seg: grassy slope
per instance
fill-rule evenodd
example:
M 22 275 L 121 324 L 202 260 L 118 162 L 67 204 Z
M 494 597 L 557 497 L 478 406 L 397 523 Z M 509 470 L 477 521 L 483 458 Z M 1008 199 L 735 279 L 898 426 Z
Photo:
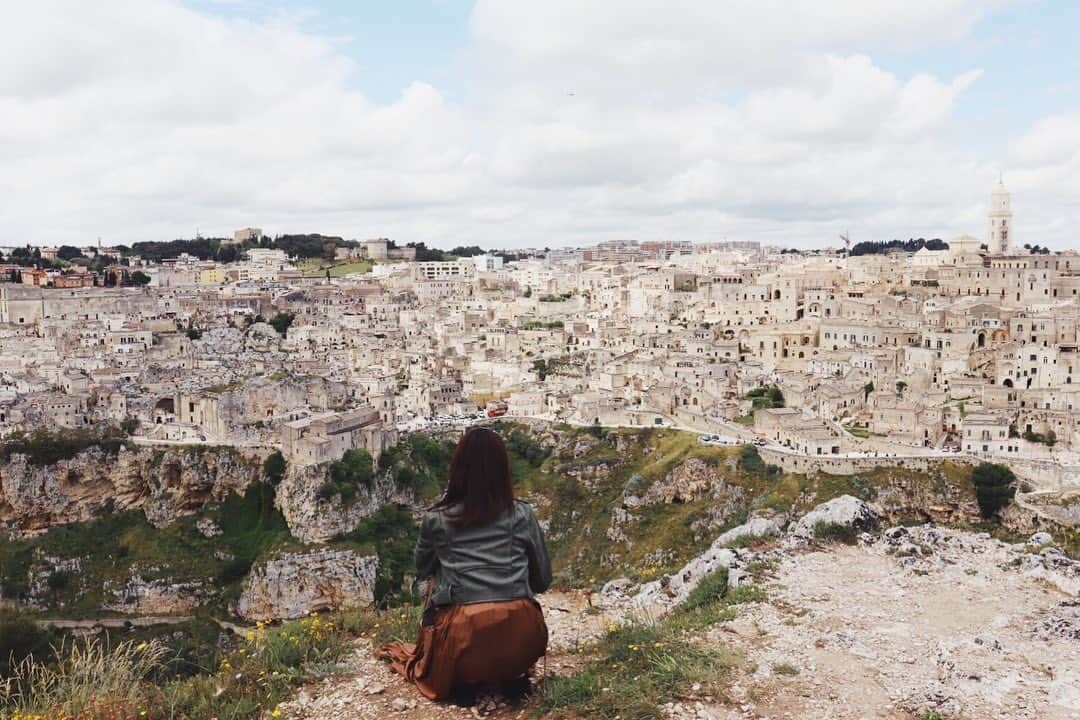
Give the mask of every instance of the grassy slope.
M 335 278 L 354 273 L 364 273 L 369 272 L 373 266 L 372 262 L 364 260 L 330 263 L 324 260 L 311 258 L 301 261 L 296 265 L 302 270 L 305 277 L 325 277 L 328 268 L 331 277 Z
M 613 511 L 628 493 L 640 496 L 681 464 L 694 457 L 711 466 L 726 483 L 743 489 L 744 506 L 737 509 L 729 525 L 741 521 L 751 509 L 800 510 L 845 493 L 871 500 L 885 483 L 898 480 L 919 485 L 934 495 L 969 487 L 969 468 L 948 464 L 927 474 L 892 468 L 851 476 L 785 474 L 764 465 L 752 449 L 704 446 L 691 433 L 662 429 L 602 431 L 597 438 L 590 429 L 558 428 L 558 448 L 540 446 L 536 439 L 546 437 L 505 421 L 500 427 L 509 441 L 512 469 L 519 494 L 534 501 L 549 526 L 551 552 L 559 582 L 569 586 L 589 586 L 627 573 L 644 580 L 675 569 L 706 547 L 718 531 L 695 530 L 695 522 L 706 518 L 714 501 L 707 498 L 685 503 L 657 504 L 632 510 L 635 520 L 622 526 L 629 544 L 607 537 Z M 291 538 L 283 518 L 273 506 L 272 488 L 259 484 L 243 498 L 234 497 L 162 529 L 155 529 L 137 512 L 109 515 L 94 521 L 63 526 L 33 540 L 0 543 L 0 586 L 8 598 L 24 594 L 27 572 L 37 553 L 64 558 L 83 557 L 83 573 L 57 581 L 48 592 L 49 611 L 76 617 L 94 615 L 107 598 L 102 585 L 122 586 L 135 570 L 145 579 L 205 580 L 220 591 L 209 609 L 222 610 L 236 595 L 251 564 L 269 553 L 304 547 Z M 383 562 L 376 594 L 381 600 L 404 590 L 410 577 L 416 522 L 410 510 L 390 506 L 332 545 L 379 554 Z M 384 455 L 379 472 L 390 472 L 398 483 L 413 488 L 423 504 L 437 496 L 453 447 L 448 441 L 415 434 Z M 198 517 L 211 517 L 224 531 L 220 537 L 205 539 L 194 526 Z M 608 473 L 595 474 L 604 465 Z
M 746 504 L 729 525 L 740 522 L 750 510 L 760 508 L 804 511 L 816 504 L 847 493 L 870 501 L 887 482 L 909 482 L 940 494 L 949 487 L 970 495 L 969 468 L 946 463 L 938 471 L 923 474 L 896 467 L 848 476 L 788 474 L 765 466 L 752 450 L 700 445 L 692 433 L 663 429 L 606 431 L 604 439 L 593 438 L 586 429 L 568 431 L 572 439 L 562 444 L 572 447 L 576 441 L 590 444 L 589 449 L 576 459 L 570 451 L 552 454 L 537 468 L 512 453 L 513 469 L 520 493 L 534 498 L 543 517 L 550 521 L 550 547 L 559 581 L 574 586 L 589 585 L 627 574 L 644 579 L 675 570 L 706 547 L 718 532 L 694 532 L 693 522 L 705 518 L 713 502 L 707 498 L 685 503 L 657 504 L 631 511 L 638 519 L 622 526 L 631 544 L 612 541 L 605 533 L 611 523 L 612 508 L 620 506 L 625 493 L 641 495 L 652 485 L 688 459 L 696 458 L 713 467 L 725 483 L 743 488 Z M 595 479 L 591 489 L 574 479 L 571 474 L 592 468 L 605 463 L 610 470 L 606 477 Z
M 90 522 L 63 525 L 33 539 L 13 542 L 0 542 L 0 579 L 6 597 L 25 593 L 27 572 L 37 556 L 45 555 L 60 558 L 81 558 L 81 571 L 53 584 L 46 595 L 49 607 L 68 617 L 99 616 L 101 604 L 112 599 L 103 587 L 108 583 L 118 589 L 135 573 L 145 579 L 170 578 L 176 581 L 206 581 L 220 589 L 222 601 L 235 596 L 239 589 L 239 583 L 251 564 L 262 552 L 291 539 L 283 517 L 273 505 L 273 489 L 259 483 L 250 488 L 244 497 L 233 495 L 223 502 L 210 505 L 197 517 L 186 517 L 165 528 L 158 529 L 149 524 L 141 512 L 135 511 L 107 515 Z M 207 539 L 195 528 L 198 517 L 211 518 L 222 529 L 222 535 Z
M 282 515 L 274 506 L 273 487 L 261 483 L 251 487 L 245 496 L 230 495 L 224 502 L 208 504 L 198 515 L 180 518 L 166 528 L 154 528 L 140 511 L 109 514 L 89 522 L 65 524 L 37 537 L 20 541 L 0 540 L 0 590 L 5 598 L 19 598 L 28 592 L 28 574 L 37 557 L 80 558 L 80 573 L 59 574 L 45 594 L 46 615 L 76 618 L 102 616 L 101 606 L 113 599 L 105 585 L 119 590 L 134 573 L 147 580 L 167 578 L 175 582 L 204 581 L 215 596 L 204 610 L 224 615 L 228 602 L 238 597 L 243 579 L 255 561 L 286 551 L 302 550 L 305 546 L 293 538 Z M 391 505 L 364 522 L 353 532 L 334 540 L 330 545 L 365 553 L 378 553 L 382 561 L 376 589 L 378 599 L 399 591 L 412 571 L 412 552 L 417 526 L 410 510 Z M 392 473 L 398 482 L 413 489 L 424 503 L 437 495 L 453 447 L 445 441 L 414 435 L 385 455 L 380 471 Z M 205 538 L 195 525 L 200 518 L 212 519 L 223 532 L 218 537 Z

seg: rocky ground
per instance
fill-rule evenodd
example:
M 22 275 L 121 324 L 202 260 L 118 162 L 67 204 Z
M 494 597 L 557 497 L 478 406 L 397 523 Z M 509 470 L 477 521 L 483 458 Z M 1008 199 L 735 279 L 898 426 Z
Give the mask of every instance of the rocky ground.
M 363 720 L 392 717 L 404 720 L 417 720 L 472 717 L 482 714 L 480 709 L 469 709 L 429 702 L 396 674 L 392 673 L 383 661 L 375 659 L 370 642 L 360 640 L 353 655 L 341 668 L 341 674 L 308 687 L 291 701 L 280 706 L 286 720 Z M 536 668 L 540 674 L 570 674 L 585 661 L 580 650 L 604 631 L 611 619 L 606 613 L 590 608 L 585 594 L 552 592 L 541 597 L 549 632 L 549 657 Z M 506 707 L 500 698 L 489 698 L 483 714 L 493 718 L 528 717 L 527 709 Z
M 898 542 L 884 540 L 858 547 L 836 546 L 792 552 L 777 564 L 768 602 L 744 607 L 736 620 L 711 628 L 705 638 L 743 648 L 755 666 L 732 686 L 729 697 L 738 706 L 690 716 L 715 717 L 866 719 L 918 718 L 936 712 L 942 717 L 1052 720 L 1080 717 L 1080 608 L 1074 595 L 1067 593 L 1071 578 L 1047 575 L 1040 555 L 1027 556 L 1032 548 L 1008 546 L 984 536 L 919 528 Z
M 736 618 L 701 632 L 700 642 L 739 648 L 747 664 L 734 676 L 724 701 L 690 697 L 666 707 L 671 718 L 846 719 L 914 719 L 938 712 L 941 718 L 1062 720 L 1080 717 L 1080 602 L 1076 598 L 1080 567 L 1037 545 L 1007 545 L 983 535 L 921 527 L 862 536 L 858 546 L 810 544 L 791 536 L 760 556 L 773 558 L 766 602 L 742 605 Z M 287 718 L 310 720 L 399 717 L 404 719 L 468 717 L 477 711 L 429 703 L 372 657 L 370 646 L 361 645 L 341 675 L 311 686 L 282 709 Z M 549 594 L 544 602 L 553 640 L 548 673 L 571 673 L 584 662 L 576 649 L 621 617 L 624 609 L 591 610 L 581 595 Z M 528 709 L 498 708 L 493 717 L 527 717 Z

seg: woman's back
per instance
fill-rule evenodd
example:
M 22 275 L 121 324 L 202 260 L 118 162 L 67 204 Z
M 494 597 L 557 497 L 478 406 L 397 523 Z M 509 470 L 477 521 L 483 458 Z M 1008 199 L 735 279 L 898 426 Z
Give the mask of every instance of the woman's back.
M 530 505 L 514 498 L 507 452 L 499 435 L 489 428 L 479 427 L 468 430 L 459 442 L 451 463 L 444 497 L 424 514 L 415 553 L 418 576 L 436 578 L 432 595 L 424 614 L 417 644 L 391 643 L 380 649 L 396 671 L 413 682 L 424 695 L 435 700 L 447 697 L 454 687 L 475 687 L 478 683 L 511 682 L 518 684 L 532 665 L 546 652 L 548 635 L 541 608 L 532 595 L 546 590 L 551 582 L 551 565 L 546 551 L 543 533 Z
M 463 604 L 529 597 L 547 590 L 551 582 L 551 568 L 542 532 L 531 506 L 518 499 L 493 522 L 485 525 L 459 527 L 454 524 L 455 508 L 432 510 L 425 514 L 416 549 L 417 570 L 421 577 L 434 575 L 437 584 L 432 596 L 432 605 Z

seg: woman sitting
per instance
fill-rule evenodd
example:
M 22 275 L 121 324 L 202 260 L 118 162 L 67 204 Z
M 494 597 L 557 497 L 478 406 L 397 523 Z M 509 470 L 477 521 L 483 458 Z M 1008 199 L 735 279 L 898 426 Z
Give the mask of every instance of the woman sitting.
M 488 428 L 479 427 L 468 430 L 457 445 L 450 467 L 448 484 L 443 498 L 424 515 L 415 552 L 418 578 L 435 577 L 416 645 L 394 642 L 379 649 L 391 661 L 393 669 L 410 681 L 430 700 L 443 700 L 453 695 L 468 704 L 479 685 L 503 684 L 504 695 L 519 696 L 528 690 L 527 672 L 546 651 L 548 633 L 543 614 L 533 595 L 547 590 L 551 582 L 551 567 L 542 530 L 530 505 L 514 499 L 507 453 L 500 435 Z

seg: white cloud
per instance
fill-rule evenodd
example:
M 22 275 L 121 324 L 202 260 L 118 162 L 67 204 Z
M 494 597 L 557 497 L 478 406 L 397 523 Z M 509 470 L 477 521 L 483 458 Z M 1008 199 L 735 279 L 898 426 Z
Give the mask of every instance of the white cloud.
M 1059 183 L 1061 200 L 1076 196 L 1080 123 L 1075 114 L 1048 119 L 1033 128 L 1004 161 L 969 157 L 949 148 L 944 135 L 965 92 L 981 76 L 977 67 L 950 78 L 926 72 L 903 78 L 874 61 L 875 51 L 963 39 L 989 4 L 972 0 L 893 2 L 669 2 L 479 0 L 472 15 L 473 42 L 464 71 L 465 101 L 454 106 L 432 85 L 414 81 L 391 103 L 377 104 L 353 88 L 356 66 L 328 39 L 306 34 L 293 21 L 245 22 L 206 17 L 167 0 L 115 0 L 105 3 L 54 0 L 21 4 L 0 27 L 0 211 L 0 242 L 90 242 L 99 234 L 118 243 L 220 232 L 253 223 L 273 232 L 321 231 L 353 237 L 382 236 L 440 244 L 551 245 L 625 237 L 750 237 L 787 245 L 832 243 L 838 230 L 851 229 L 859 239 L 980 232 L 985 198 L 1001 161 L 1019 169 L 1006 178 L 1017 193 L 1018 228 L 1023 232 L 1028 201 L 1049 181 Z M 1072 240 L 1059 210 L 1031 201 L 1032 227 L 1049 234 L 1044 242 Z

